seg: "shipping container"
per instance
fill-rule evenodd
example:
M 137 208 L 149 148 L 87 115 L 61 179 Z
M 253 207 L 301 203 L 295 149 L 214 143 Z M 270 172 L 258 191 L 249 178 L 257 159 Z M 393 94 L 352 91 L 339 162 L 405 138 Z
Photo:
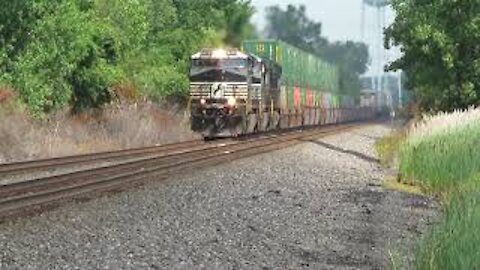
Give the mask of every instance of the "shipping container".
M 243 43 L 242 50 L 262 58 L 268 59 L 277 63 L 282 67 L 282 78 L 281 83 L 288 88 L 300 88 L 300 94 L 303 100 L 307 94 L 307 89 L 311 91 L 317 97 L 319 92 L 334 93 L 339 93 L 339 80 L 337 67 L 328 63 L 317 57 L 301 50 L 282 41 L 270 40 L 250 40 Z M 289 89 L 289 91 L 295 91 L 295 89 Z

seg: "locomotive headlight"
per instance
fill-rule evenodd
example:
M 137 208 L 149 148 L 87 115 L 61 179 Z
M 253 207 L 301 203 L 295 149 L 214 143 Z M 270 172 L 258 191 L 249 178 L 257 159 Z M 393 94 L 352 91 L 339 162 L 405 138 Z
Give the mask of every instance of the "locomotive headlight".
M 201 100 L 200 98 L 200 103 L 201 105 L 205 105 L 206 103 L 206 99 L 202 98 Z
M 236 101 L 237 102 L 235 97 L 230 97 L 227 102 L 230 107 L 234 107 L 236 105 Z

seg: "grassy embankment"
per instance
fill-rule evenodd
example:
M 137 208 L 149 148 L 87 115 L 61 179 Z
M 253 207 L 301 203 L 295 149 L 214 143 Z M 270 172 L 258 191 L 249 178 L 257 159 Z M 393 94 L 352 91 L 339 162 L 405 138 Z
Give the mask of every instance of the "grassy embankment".
M 126 104 L 117 103 L 105 106 L 100 110 L 93 110 L 78 114 L 72 114 L 65 110 L 47 116 L 42 120 L 33 118 L 25 107 L 11 91 L 0 89 L 0 163 L 31 159 L 106 151 L 176 142 L 195 138 L 195 134 L 190 131 L 188 117 L 183 116 L 181 108 L 170 108 L 149 102 L 126 103 Z
M 444 208 L 443 216 L 440 221 L 420 243 L 417 251 L 416 264 L 416 269 L 479 269 L 480 263 L 480 201 L 480 110 L 472 110 L 465 112 L 457 112 L 449 114 L 442 114 L 427 118 L 409 130 L 406 138 L 398 146 L 398 164 L 403 181 L 420 186 L 425 192 L 440 195 Z

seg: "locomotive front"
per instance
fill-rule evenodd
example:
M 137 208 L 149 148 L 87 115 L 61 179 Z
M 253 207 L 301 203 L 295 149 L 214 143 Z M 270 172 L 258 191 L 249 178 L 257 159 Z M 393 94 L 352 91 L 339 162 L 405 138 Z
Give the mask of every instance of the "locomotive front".
M 243 116 L 246 102 L 249 96 L 249 88 L 252 69 L 250 56 L 234 49 L 230 50 L 220 49 L 205 49 L 198 53 L 192 56 L 190 70 L 190 99 L 191 121 L 192 130 L 201 133 L 206 137 L 234 136 L 241 132 Z

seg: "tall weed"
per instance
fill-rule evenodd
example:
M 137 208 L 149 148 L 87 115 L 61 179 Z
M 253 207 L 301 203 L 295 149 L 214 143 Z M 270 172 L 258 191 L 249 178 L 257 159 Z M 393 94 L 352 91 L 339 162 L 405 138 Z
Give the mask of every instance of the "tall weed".
M 416 258 L 416 269 L 478 269 L 480 265 L 480 214 L 480 150 L 480 109 L 471 109 L 466 111 L 457 111 L 446 115 L 446 113 L 428 117 L 411 129 L 407 138 L 400 148 L 400 170 L 404 177 L 425 187 L 432 192 L 442 194 L 444 206 L 444 216 L 426 237 L 420 242 Z
M 480 110 L 472 110 L 464 112 L 457 112 L 450 114 L 443 114 L 428 118 L 423 122 L 414 127 L 410 132 L 407 139 L 400 149 L 400 170 L 405 177 L 429 188 L 433 191 L 445 191 L 471 178 L 475 174 L 480 171 L 480 152 L 478 148 L 480 144 Z
M 22 160 L 79 154 L 103 151 L 107 151 L 169 143 L 192 139 L 197 136 L 190 132 L 188 119 L 180 109 L 172 109 L 168 110 L 147 102 L 127 105 L 113 104 L 105 107 L 104 109 L 73 115 L 66 111 L 60 112 L 40 121 L 29 116 L 27 110 L 19 111 L 18 106 L 9 105 L 13 100 L 6 103 L 0 103 L 0 162 L 8 162 Z
M 421 242 L 417 252 L 416 269 L 448 269 L 463 270 L 478 269 L 480 266 L 480 232 L 478 229 L 480 226 L 480 195 L 478 183 L 480 182 L 480 178 L 470 180 L 476 185 L 468 185 L 468 188 L 451 194 L 448 202 L 445 206 L 445 210 L 443 218 L 433 229 L 428 237 Z

